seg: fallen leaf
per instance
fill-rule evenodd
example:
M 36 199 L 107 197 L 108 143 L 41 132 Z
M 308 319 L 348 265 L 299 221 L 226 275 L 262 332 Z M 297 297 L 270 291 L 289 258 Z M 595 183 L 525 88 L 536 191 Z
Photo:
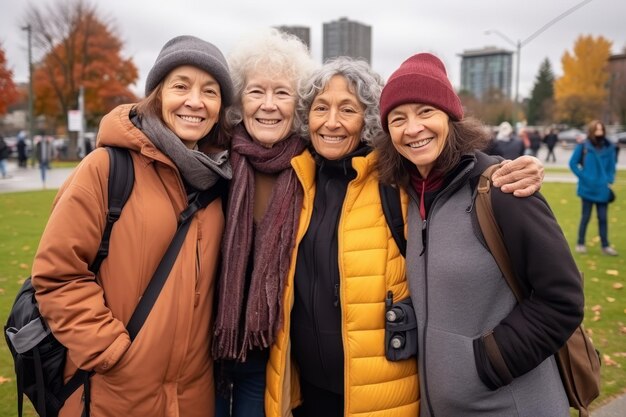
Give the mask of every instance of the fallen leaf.
M 601 320 L 601 319 L 600 315 L 597 315 L 593 317 L 592 320 L 593 321 L 595 322 Z
M 8 382 L 11 382 L 12 380 L 11 378 L 7 378 L 2 376 L 0 376 L 0 385 Z
M 20 263 L 19 265 L 20 269 L 22 269 L 26 270 L 30 268 L 30 266 L 28 264 L 24 263 Z
M 594 282 L 598 282 L 600 281 L 599 278 L 595 277 L 591 278 L 591 281 Z
M 5 290 L 4 288 L 0 288 L 0 295 L 4 295 L 5 294 Z
M 24 251 L 27 251 L 31 249 L 32 248 L 28 245 L 26 245 L 22 247 L 23 252 Z
M 615 352 L 613 355 L 613 356 L 620 357 L 626 357 L 626 352 Z
M 602 306 L 598 304 L 591 307 L 591 308 L 592 311 L 597 312 L 595 311 L 600 311 L 602 310 Z
M 603 359 L 602 364 L 606 366 L 619 366 L 619 364 L 615 361 L 608 355 L 607 354 L 603 354 Z
M 618 282 L 617 282 L 612 285 L 612 288 L 618 290 L 623 288 L 623 284 Z
M 609 303 L 615 302 L 616 299 L 612 297 L 606 297 L 607 302 L 611 302 Z
M 619 275 L 619 271 L 618 270 L 614 270 L 612 269 L 610 270 L 606 270 L 606 274 L 608 275 L 617 276 Z

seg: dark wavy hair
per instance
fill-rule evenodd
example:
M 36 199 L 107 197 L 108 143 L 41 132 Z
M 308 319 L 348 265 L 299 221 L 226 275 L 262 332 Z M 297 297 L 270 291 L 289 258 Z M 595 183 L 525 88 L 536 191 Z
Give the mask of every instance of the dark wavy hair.
M 490 141 L 490 135 L 488 130 L 478 119 L 467 117 L 459 121 L 449 121 L 449 131 L 446 143 L 442 152 L 437 159 L 434 168 L 446 174 L 455 168 L 464 154 L 470 153 L 477 149 L 481 150 L 486 148 Z M 377 167 L 379 173 L 380 181 L 386 184 L 394 184 L 405 186 L 409 184 L 410 177 L 409 170 L 413 164 L 398 153 L 388 133 L 375 138 L 373 145 L 378 152 Z

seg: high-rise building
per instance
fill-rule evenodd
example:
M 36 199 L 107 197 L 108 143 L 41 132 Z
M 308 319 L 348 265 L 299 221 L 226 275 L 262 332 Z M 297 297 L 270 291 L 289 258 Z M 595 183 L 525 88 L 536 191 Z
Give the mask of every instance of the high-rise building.
M 310 28 L 305 26 L 294 26 L 282 25 L 275 28 L 286 33 L 291 34 L 299 38 L 307 47 L 310 52 Z
M 371 64 L 371 42 L 372 30 L 371 26 L 348 20 L 347 18 L 343 17 L 338 20 L 323 24 L 323 61 L 340 56 L 348 56 L 353 58 L 362 59 Z
M 513 52 L 506 50 L 493 47 L 488 47 L 478 50 L 469 50 L 465 51 L 460 55 L 462 59 L 461 66 L 461 90 L 472 93 L 477 99 L 481 99 L 489 92 L 495 90 L 507 97 L 511 97 L 512 75 L 512 58 Z

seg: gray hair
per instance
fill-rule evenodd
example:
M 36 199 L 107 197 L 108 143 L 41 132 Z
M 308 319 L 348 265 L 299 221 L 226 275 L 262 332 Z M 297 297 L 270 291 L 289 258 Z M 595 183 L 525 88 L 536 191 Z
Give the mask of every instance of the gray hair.
M 229 126 L 234 126 L 242 122 L 242 96 L 249 76 L 256 71 L 260 71 L 268 77 L 282 77 L 293 84 L 296 94 L 299 90 L 301 82 L 308 77 L 315 67 L 314 62 L 311 58 L 307 48 L 297 36 L 285 33 L 273 28 L 266 28 L 240 40 L 231 53 L 228 58 L 235 94 L 233 105 L 226 110 L 226 120 Z M 294 118 L 293 132 L 300 130 L 297 118 Z
M 308 117 L 310 109 L 314 100 L 327 86 L 333 76 L 339 75 L 345 78 L 359 101 L 365 107 L 364 118 L 364 125 L 361 135 L 361 141 L 371 144 L 374 138 L 383 133 L 379 116 L 379 100 L 384 82 L 382 78 L 370 68 L 369 64 L 361 60 L 357 60 L 347 57 L 338 57 L 326 63 L 309 78 L 300 91 L 300 99 L 298 105 L 297 117 L 300 121 L 301 133 L 303 137 L 309 138 Z

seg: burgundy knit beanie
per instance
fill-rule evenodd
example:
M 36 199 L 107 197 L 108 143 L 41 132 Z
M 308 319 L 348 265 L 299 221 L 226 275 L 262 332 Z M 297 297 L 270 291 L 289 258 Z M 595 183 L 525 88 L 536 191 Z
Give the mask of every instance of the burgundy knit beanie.
M 449 80 L 444 66 L 440 59 L 430 53 L 421 53 L 412 56 L 402 63 L 400 67 L 392 74 L 383 89 L 380 100 L 380 107 L 381 123 L 384 130 L 388 132 L 387 115 L 397 106 L 409 103 L 419 103 L 430 104 L 447 113 L 450 118 L 457 121 L 463 119 L 463 110 L 462 105 Z

